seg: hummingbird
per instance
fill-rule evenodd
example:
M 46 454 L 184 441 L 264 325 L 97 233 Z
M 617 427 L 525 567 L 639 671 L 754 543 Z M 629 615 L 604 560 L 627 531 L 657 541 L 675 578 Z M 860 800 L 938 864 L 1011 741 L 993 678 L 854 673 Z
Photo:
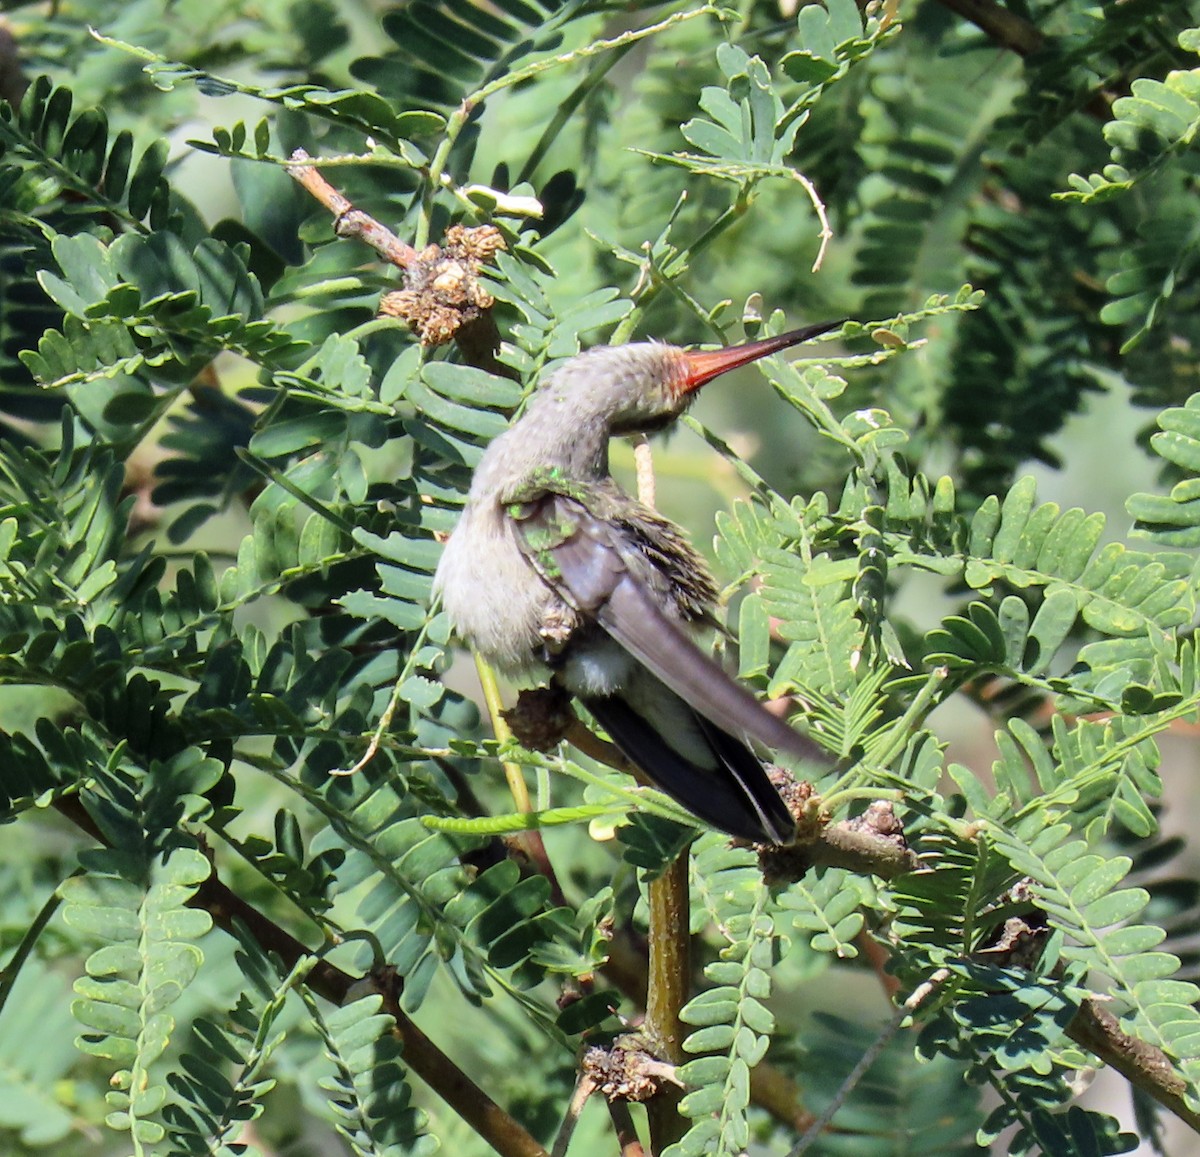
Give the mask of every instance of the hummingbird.
M 446 543 L 433 583 L 457 635 L 501 674 L 518 681 L 546 677 L 580 701 L 634 766 L 693 815 L 725 833 L 759 843 L 786 844 L 794 838 L 795 823 L 752 744 L 810 761 L 826 758 L 819 747 L 761 704 L 694 641 L 698 628 L 713 626 L 718 590 L 706 564 L 682 529 L 624 491 L 609 473 L 609 440 L 615 436 L 653 433 L 670 425 L 687 409 L 701 386 L 728 371 L 835 329 L 841 321 L 818 324 L 741 345 L 701 352 L 653 341 L 593 348 L 562 363 L 533 394 L 517 422 L 490 443 L 475 470 L 461 518 Z

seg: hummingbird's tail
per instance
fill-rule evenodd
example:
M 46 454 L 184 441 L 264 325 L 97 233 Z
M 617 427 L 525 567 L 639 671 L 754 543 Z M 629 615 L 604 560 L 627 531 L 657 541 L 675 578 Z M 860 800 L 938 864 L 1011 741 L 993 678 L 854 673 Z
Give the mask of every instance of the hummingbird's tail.
M 768 777 L 763 764 L 745 744 L 722 730 L 679 700 L 683 713 L 682 725 L 689 731 L 684 744 L 677 733 L 672 744 L 653 723 L 636 711 L 627 700 L 619 696 L 584 698 L 584 704 L 621 750 L 653 783 L 699 819 L 724 832 L 757 843 L 788 844 L 795 836 L 795 821 Z M 678 748 L 697 748 L 701 749 L 695 759 Z

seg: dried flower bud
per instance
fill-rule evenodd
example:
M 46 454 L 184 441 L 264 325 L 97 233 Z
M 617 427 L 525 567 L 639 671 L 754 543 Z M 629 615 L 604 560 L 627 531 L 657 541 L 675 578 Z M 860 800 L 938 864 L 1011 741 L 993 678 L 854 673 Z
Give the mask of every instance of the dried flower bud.
M 404 289 L 385 294 L 380 303 L 380 313 L 406 320 L 417 331 L 424 346 L 443 344 L 453 339 L 463 326 L 476 319 L 494 304 L 494 299 L 481 286 L 478 279 L 480 267 L 505 246 L 503 237 L 493 225 L 470 228 L 454 226 L 447 231 L 443 246 L 429 245 L 406 266 L 404 273 Z

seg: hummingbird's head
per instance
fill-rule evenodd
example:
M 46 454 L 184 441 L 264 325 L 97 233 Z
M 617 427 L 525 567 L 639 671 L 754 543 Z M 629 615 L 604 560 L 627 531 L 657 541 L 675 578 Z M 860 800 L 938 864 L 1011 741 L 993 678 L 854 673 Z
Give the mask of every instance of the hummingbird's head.
M 843 324 L 839 321 L 822 323 L 757 341 L 710 351 L 693 351 L 655 342 L 596 348 L 571 360 L 557 372 L 555 384 L 565 396 L 586 397 L 606 416 L 611 434 L 651 432 L 669 424 L 688 407 L 700 387 L 728 371 L 807 340 Z

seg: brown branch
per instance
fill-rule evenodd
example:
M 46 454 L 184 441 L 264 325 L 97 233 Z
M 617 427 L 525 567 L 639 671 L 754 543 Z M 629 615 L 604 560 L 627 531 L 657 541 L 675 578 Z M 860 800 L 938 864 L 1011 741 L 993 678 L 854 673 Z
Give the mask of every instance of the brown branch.
M 626 1102 L 619 1100 L 608 1101 L 609 1110 L 620 1147 L 620 1157 L 645 1157 L 645 1151 L 640 1141 Z
M 793 780 L 788 772 L 775 771 L 772 777 L 796 819 L 798 835 L 795 843 L 786 846 L 758 845 L 760 866 L 767 881 L 777 886 L 799 880 L 812 868 L 818 866 L 840 867 L 861 875 L 873 875 L 886 880 L 920 868 L 920 858 L 907 846 L 902 827 L 889 800 L 873 802 L 859 817 L 829 825 L 822 812 L 820 799 L 807 782 Z
M 841 867 L 857 874 L 873 875 L 886 880 L 917 869 L 921 863 L 915 852 L 904 845 L 869 831 L 855 829 L 847 823 L 837 823 L 824 829 L 819 839 L 815 840 L 809 849 L 812 865 Z
M 1044 47 L 1048 38 L 1038 27 L 995 0 L 937 0 L 945 7 L 976 25 L 999 47 L 1011 51 L 1026 60 Z M 1090 117 L 1101 121 L 1112 119 L 1111 107 L 1118 94 L 1103 88 L 1093 92 L 1082 108 Z
M 976 25 L 996 44 L 1025 58 L 1037 52 L 1045 43 L 1045 35 L 1034 25 L 1013 11 L 991 0 L 938 0 L 942 5 Z
M 1184 1096 L 1187 1088 L 1164 1051 L 1123 1031 L 1116 1018 L 1097 1001 L 1086 1000 L 1067 1027 L 1066 1034 L 1199 1133 L 1200 1116 L 1188 1106 Z M 916 867 L 916 856 L 906 849 L 900 851 L 888 836 L 837 824 L 824 829 L 819 838 L 797 849 L 780 849 L 777 854 L 796 853 L 810 864 L 855 861 L 854 869 L 887 878 Z M 814 1119 L 804 1108 L 799 1087 L 785 1074 L 764 1060 L 751 1073 L 751 1100 L 783 1124 L 803 1132 Z M 604 974 L 631 1000 L 641 1003 L 647 991 L 646 976 L 641 970 L 642 957 L 623 932 L 614 937 Z M 883 961 L 872 954 L 872 962 L 878 971 Z
M 893 1000 L 902 987 L 900 978 L 886 969 L 891 957 L 891 953 L 875 937 L 865 926 L 855 938 L 855 943 L 873 970 L 889 1002 Z
M 576 714 L 571 696 L 556 683 L 551 686 L 520 690 L 515 705 L 499 713 L 520 745 L 535 752 L 550 752 L 565 740 L 584 754 L 614 769 L 636 775 L 640 774 L 615 745 L 597 736 Z
M 565 732 L 564 739 L 585 755 L 616 770 L 629 774 L 635 774 L 637 770 L 614 744 L 599 737 L 589 727 L 576 717 Z
M 293 163 L 285 167 L 286 172 L 334 215 L 334 232 L 340 237 L 358 238 L 374 249 L 388 262 L 402 269 L 406 268 L 417 259 L 417 251 L 368 214 L 355 208 L 349 200 L 329 183 L 315 166 L 311 157 L 304 149 L 298 148 L 290 155 Z
M 752 1102 L 767 1112 L 778 1121 L 802 1135 L 810 1128 L 815 1120 L 815 1116 L 804 1108 L 800 1086 L 788 1075 L 771 1063 L 763 1061 L 750 1070 L 750 1097 Z
M 436 346 L 455 339 L 467 363 L 512 380 L 520 380 L 516 371 L 497 360 L 501 337 L 491 314 L 493 299 L 480 282 L 480 268 L 506 246 L 500 231 L 489 225 L 472 228 L 450 226 L 441 245 L 428 245 L 419 252 L 367 213 L 358 209 L 322 176 L 313 158 L 303 149 L 295 149 L 285 170 L 333 215 L 336 236 L 361 239 L 387 261 L 404 271 L 403 289 L 385 293 L 380 302 L 380 314 L 405 320 L 419 336 L 423 346 Z
M 398 1006 L 399 984 L 375 985 L 384 997 L 384 1009 L 393 1017 L 406 1064 L 502 1157 L 548 1157 L 545 1148 L 448 1058 Z M 216 925 L 231 933 L 240 924 L 266 952 L 276 954 L 288 971 L 303 957 L 312 955 L 309 948 L 227 887 L 214 874 L 198 888 L 190 904 L 208 911 Z M 304 983 L 321 997 L 340 1007 L 359 980 L 326 960 L 319 958 Z M 100 843 L 107 843 L 77 797 L 70 796 L 57 800 L 54 807 Z
M 765 873 L 784 879 L 798 879 L 789 873 L 805 865 L 834 865 L 888 879 L 921 866 L 918 857 L 907 846 L 889 803 L 880 801 L 871 805 L 862 816 L 835 825 L 810 827 L 810 837 L 791 848 L 763 850 L 760 857 Z M 1121 1030 L 1118 1020 L 1096 1000 L 1084 1000 L 1065 1033 L 1199 1132 L 1200 1117 L 1183 1099 L 1187 1086 L 1164 1051 Z M 815 796 L 806 802 L 815 806 Z
M 589 1073 L 580 1072 L 570 1101 L 549 1157 L 566 1157 L 579 1118 L 588 1099 L 596 1089 L 595 1081 Z
M 750 1071 L 750 1093 L 752 1102 L 767 1112 L 781 1124 L 803 1132 L 814 1118 L 804 1107 L 799 1086 L 768 1060 L 763 1060 Z M 603 976 L 637 1007 L 645 1008 L 647 1000 L 648 975 L 646 956 L 630 928 L 616 929 L 608 947 L 608 959 L 601 969 Z
M 1064 1032 L 1068 1037 L 1098 1057 L 1128 1080 L 1132 1085 L 1146 1093 L 1195 1131 L 1200 1133 L 1200 1115 L 1189 1107 L 1185 1099 L 1187 1084 L 1177 1073 L 1168 1057 L 1156 1047 L 1124 1032 L 1115 1016 L 1095 1000 L 1086 998 Z
M 0 17 L 0 100 L 15 110 L 19 107 L 29 83 L 22 63 L 19 44 L 8 18 Z
M 523 838 L 520 845 L 536 871 L 548 881 L 550 888 L 550 900 L 555 907 L 571 908 L 562 889 L 545 844 L 542 833 L 538 830 L 533 829 L 521 834 Z
M 520 375 L 516 369 L 499 361 L 497 356 L 501 345 L 501 337 L 491 310 L 485 310 L 472 320 L 462 324 L 455 334 L 456 343 L 466 363 L 496 376 L 520 383 Z

